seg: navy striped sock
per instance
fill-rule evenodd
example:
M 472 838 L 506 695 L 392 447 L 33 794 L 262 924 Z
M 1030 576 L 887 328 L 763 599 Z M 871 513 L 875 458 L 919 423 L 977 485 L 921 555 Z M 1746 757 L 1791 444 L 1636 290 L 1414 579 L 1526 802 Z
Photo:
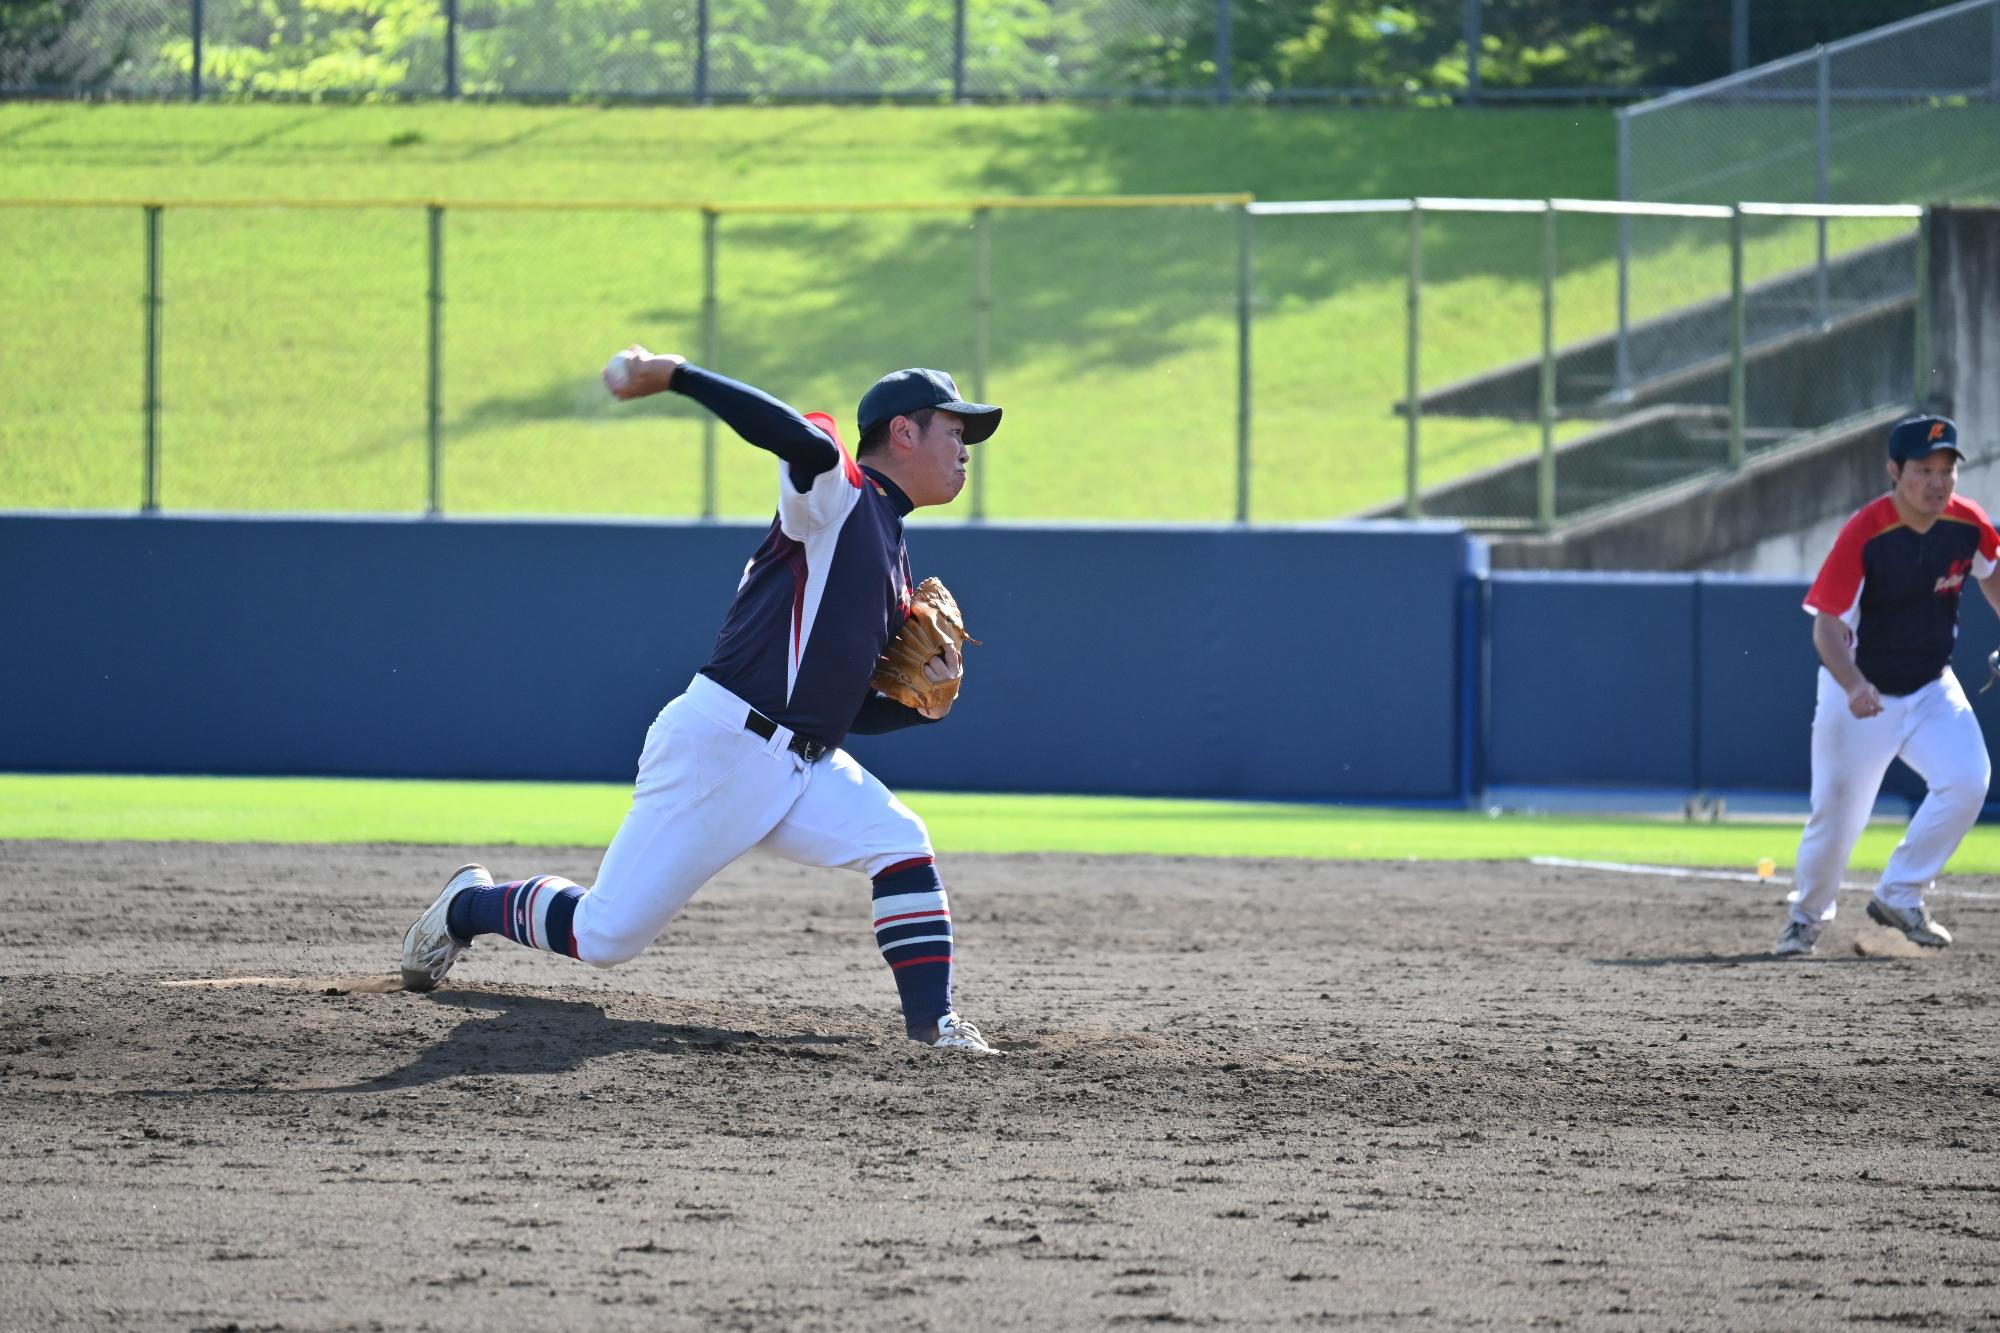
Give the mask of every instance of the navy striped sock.
M 527 946 L 576 957 L 572 925 L 576 905 L 584 891 L 569 880 L 555 876 L 536 876 L 529 879 L 463 891 L 450 904 L 446 926 L 455 937 L 466 942 L 481 934 L 498 934 Z
M 896 981 L 910 1037 L 927 1041 L 934 1033 L 938 1019 L 951 1011 L 952 931 L 946 897 L 932 857 L 922 856 L 892 865 L 873 878 L 873 919 L 878 945 Z

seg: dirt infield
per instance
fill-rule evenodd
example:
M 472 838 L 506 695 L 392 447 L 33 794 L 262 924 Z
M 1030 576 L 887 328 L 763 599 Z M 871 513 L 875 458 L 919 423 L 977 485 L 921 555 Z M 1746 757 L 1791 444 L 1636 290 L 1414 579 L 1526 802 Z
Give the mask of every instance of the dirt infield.
M 961 945 L 960 1006 L 1011 1054 L 987 1061 L 905 1043 L 856 878 L 759 860 L 731 869 L 646 956 L 611 973 L 483 941 L 433 996 L 398 994 L 391 979 L 400 932 L 462 858 L 460 850 L 0 843 L 0 1112 L 6 1122 L 0 1270 L 9 1326 L 190 1329 L 1056 1328 L 1115 1325 L 1678 1328 L 2000 1325 L 2000 1043 L 1992 1004 L 2000 954 L 2000 882 L 1954 879 L 1935 903 L 1961 944 L 1927 957 L 1866 923 L 1853 895 L 1813 961 L 1762 960 L 1780 922 L 1777 887 L 1518 866 L 964 856 L 945 860 Z M 480 851 L 502 876 L 546 869 L 589 881 L 598 852 Z

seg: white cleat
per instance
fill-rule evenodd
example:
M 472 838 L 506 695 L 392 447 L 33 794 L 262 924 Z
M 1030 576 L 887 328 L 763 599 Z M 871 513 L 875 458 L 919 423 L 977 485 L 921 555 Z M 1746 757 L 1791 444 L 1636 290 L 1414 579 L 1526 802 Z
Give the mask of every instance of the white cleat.
M 999 1055 L 1004 1054 L 988 1042 L 974 1025 L 953 1013 L 947 1013 L 938 1021 L 936 1037 L 928 1044 L 935 1048 L 963 1050 L 989 1055 Z
M 1773 949 L 1773 954 L 1780 957 L 1807 956 L 1814 953 L 1817 941 L 1822 929 L 1822 923 L 1810 923 L 1793 920 L 1788 923 Z
M 1927 906 L 1922 904 L 1911 910 L 1893 907 L 1872 897 L 1866 909 L 1869 917 L 1881 925 L 1900 932 L 1916 944 L 1931 948 L 1948 947 L 1952 942 L 1951 933 L 1933 919 Z
M 471 887 L 490 887 L 493 883 L 490 873 L 480 864 L 468 864 L 456 871 L 430 906 L 407 931 L 403 944 L 401 967 L 404 990 L 412 992 L 427 992 L 434 989 L 469 945 L 452 935 L 447 925 L 450 906 L 459 893 Z

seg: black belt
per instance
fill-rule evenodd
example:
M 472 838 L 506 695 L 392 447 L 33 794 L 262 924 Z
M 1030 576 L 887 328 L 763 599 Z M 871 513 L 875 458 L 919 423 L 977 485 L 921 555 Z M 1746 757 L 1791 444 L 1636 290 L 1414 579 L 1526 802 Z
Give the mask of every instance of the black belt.
M 794 732 L 786 748 L 809 763 L 813 763 L 826 754 L 830 747 Z M 766 740 L 772 738 L 778 729 L 777 724 L 752 708 L 746 718 L 744 725 L 745 729 Z

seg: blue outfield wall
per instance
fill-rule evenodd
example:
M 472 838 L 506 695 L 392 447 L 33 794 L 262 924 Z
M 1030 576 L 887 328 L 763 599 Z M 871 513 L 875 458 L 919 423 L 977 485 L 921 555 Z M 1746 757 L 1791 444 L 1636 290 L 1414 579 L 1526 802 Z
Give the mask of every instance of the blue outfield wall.
M 1801 608 L 1808 580 L 1728 575 L 1506 572 L 1492 575 L 1488 592 L 1488 719 L 1482 778 L 1488 786 L 1653 788 L 1805 794 L 1810 785 L 1809 742 L 1819 671 L 1809 617 Z M 2000 739 L 2000 691 L 1977 695 L 1988 674 L 1984 657 L 2000 644 L 2000 619 L 1975 588 L 1961 600 L 1961 631 L 1953 666 L 1973 701 L 1991 751 Z M 1885 785 L 1885 793 L 1915 799 L 1924 791 L 1921 780 L 1898 762 Z
M 19 515 L 0 518 L 0 770 L 630 780 L 647 723 L 701 665 L 763 524 Z M 967 790 L 1093 792 L 1454 803 L 1467 798 L 1473 749 L 1461 697 L 1468 643 L 1462 589 L 1483 550 L 1449 524 L 1334 525 L 1276 529 L 917 525 L 909 535 L 915 572 L 940 575 L 955 590 L 982 645 L 970 651 L 967 691 L 943 725 L 853 741 L 853 752 L 893 786 Z
M 1489 592 L 1486 780 L 1490 785 L 1563 786 L 1583 781 L 1618 787 L 1690 787 L 1694 776 L 1693 595 L 1687 578 L 1637 575 L 1591 578 L 1494 575 Z
M 1494 787 L 1804 794 L 1816 665 L 1799 581 L 1725 575 L 1485 573 L 1483 548 L 1451 525 L 1416 523 L 1255 528 L 913 525 L 913 568 L 942 576 L 958 594 L 977 637 L 961 706 L 940 726 L 851 741 L 854 753 L 894 787 L 1209 796 L 1455 805 Z M 762 524 L 0 515 L 0 770 L 630 780 L 647 723 L 703 661 Z M 1977 593 L 1964 599 L 1958 673 L 1976 691 L 2000 625 Z M 2000 691 L 1974 698 L 1990 744 L 2000 736 Z M 1888 791 L 1914 797 L 1922 784 L 1898 765 Z

